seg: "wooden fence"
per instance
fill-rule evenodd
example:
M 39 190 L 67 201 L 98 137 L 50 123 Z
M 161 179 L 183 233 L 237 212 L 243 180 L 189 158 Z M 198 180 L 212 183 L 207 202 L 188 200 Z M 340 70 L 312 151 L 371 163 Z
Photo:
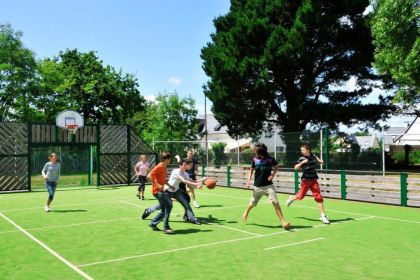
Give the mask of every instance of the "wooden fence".
M 420 178 L 411 177 L 405 173 L 400 173 L 388 174 L 385 176 L 364 172 L 350 171 L 352 172 L 330 170 L 327 172 L 320 170 L 318 172 L 321 190 L 323 197 L 332 198 L 354 200 L 389 204 L 420 207 Z M 201 176 L 211 177 L 216 179 L 219 186 L 223 186 L 235 188 L 246 188 L 245 184 L 247 180 L 249 169 L 248 167 L 234 167 L 227 166 L 219 168 L 209 167 L 204 167 L 201 171 Z M 297 192 L 300 185 L 300 173 L 290 169 L 281 169 L 277 173 L 273 182 L 278 192 L 290 194 Z

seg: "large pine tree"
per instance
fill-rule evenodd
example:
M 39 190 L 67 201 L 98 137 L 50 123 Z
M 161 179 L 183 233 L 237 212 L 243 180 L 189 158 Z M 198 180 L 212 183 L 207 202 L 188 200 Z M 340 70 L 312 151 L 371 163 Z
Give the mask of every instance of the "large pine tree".
M 348 0 L 326 1 L 306 0 L 296 1 L 274 0 L 232 0 L 230 11 L 214 20 L 216 31 L 211 37 L 211 41 L 202 50 L 201 56 L 204 61 L 203 69 L 210 78 L 205 87 L 205 94 L 213 103 L 212 111 L 219 122 L 227 127 L 230 135 L 255 136 L 264 131 L 270 132 L 272 124 L 280 126 L 284 132 L 298 132 L 304 130 L 311 123 L 337 127 L 340 123 L 349 125 L 360 122 L 374 123 L 388 113 L 391 108 L 387 99 L 382 98 L 374 104 L 367 104 L 361 100 L 369 95 L 379 78 L 372 70 L 373 52 L 372 39 L 367 17 L 363 13 L 369 4 L 369 0 Z M 350 90 L 342 86 L 352 77 L 356 82 L 356 87 Z

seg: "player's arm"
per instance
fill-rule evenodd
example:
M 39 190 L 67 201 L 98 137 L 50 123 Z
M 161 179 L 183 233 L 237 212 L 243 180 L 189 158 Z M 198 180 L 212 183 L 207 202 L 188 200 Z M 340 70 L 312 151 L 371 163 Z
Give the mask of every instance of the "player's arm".
M 248 173 L 248 179 L 247 177 L 246 187 L 249 188 L 252 178 L 253 172 L 254 172 L 254 168 L 251 167 Z
M 198 188 L 201 189 L 202 185 L 202 179 L 200 182 L 196 181 L 196 182 L 190 180 L 186 180 L 184 177 L 180 176 L 178 176 L 178 179 L 185 184 L 190 186 L 194 188 Z
M 295 165 L 294 168 L 295 170 L 299 170 L 303 168 L 301 167 L 308 162 L 308 159 L 304 159 L 306 160 L 303 160 Z
M 280 164 L 278 164 L 274 166 L 273 169 L 273 173 L 268 177 L 268 181 L 272 181 L 274 178 L 279 168 L 281 167 Z
M 137 176 L 137 171 L 138 169 L 137 168 L 138 164 L 135 164 L 134 168 L 134 172 Z
M 325 162 L 319 158 L 315 155 L 316 160 L 317 158 L 318 163 L 322 164 Z
M 46 173 L 47 171 L 47 164 L 45 164 L 45 165 L 41 172 L 44 179 L 48 178 L 47 177 Z

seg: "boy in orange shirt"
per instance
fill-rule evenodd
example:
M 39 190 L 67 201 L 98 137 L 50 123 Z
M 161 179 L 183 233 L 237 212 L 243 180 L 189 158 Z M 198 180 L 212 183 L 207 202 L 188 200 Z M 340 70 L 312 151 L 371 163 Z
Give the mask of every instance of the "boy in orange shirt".
M 170 213 L 172 209 L 172 201 L 169 196 L 167 192 L 165 192 L 164 187 L 167 180 L 167 165 L 170 163 L 171 155 L 169 152 L 161 152 L 161 162 L 154 167 L 147 177 L 152 183 L 152 190 L 153 196 L 157 198 L 161 208 L 160 212 L 153 218 L 149 225 L 154 231 L 161 231 L 157 226 L 163 219 L 164 222 L 164 233 L 168 234 L 172 234 L 173 232 L 169 225 L 169 219 Z

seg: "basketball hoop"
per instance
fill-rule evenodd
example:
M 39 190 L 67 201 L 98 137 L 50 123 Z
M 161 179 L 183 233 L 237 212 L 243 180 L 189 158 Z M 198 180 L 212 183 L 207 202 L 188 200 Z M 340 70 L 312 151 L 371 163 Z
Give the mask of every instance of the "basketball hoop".
M 66 110 L 59 113 L 56 118 L 56 126 L 60 128 L 64 129 L 68 131 L 68 142 L 73 142 L 77 141 L 75 136 L 78 128 L 82 128 L 84 126 L 84 122 L 83 118 L 78 112 L 71 110 Z
M 78 128 L 78 125 L 74 124 L 68 124 L 67 123 L 66 128 L 71 134 L 75 135 Z

